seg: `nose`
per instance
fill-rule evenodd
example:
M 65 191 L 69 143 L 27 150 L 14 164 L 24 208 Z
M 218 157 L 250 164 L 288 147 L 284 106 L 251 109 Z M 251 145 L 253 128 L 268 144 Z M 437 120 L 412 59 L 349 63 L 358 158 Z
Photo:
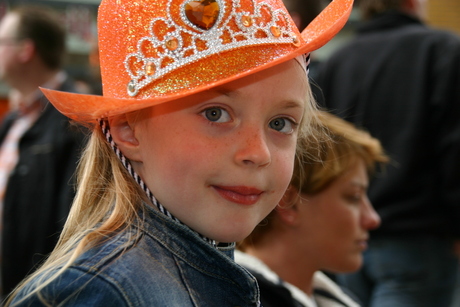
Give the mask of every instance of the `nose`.
M 362 215 L 361 216 L 363 229 L 364 228 L 368 230 L 372 230 L 375 229 L 379 227 L 381 223 L 381 219 L 379 215 L 375 210 L 368 198 L 366 196 L 366 198 L 363 205 Z
M 262 128 L 255 128 L 251 129 L 247 128 L 242 128 L 238 134 L 237 139 L 235 143 L 237 147 L 235 154 L 235 162 L 238 164 L 248 166 L 268 166 L 271 162 L 271 153 L 267 141 L 266 136 Z

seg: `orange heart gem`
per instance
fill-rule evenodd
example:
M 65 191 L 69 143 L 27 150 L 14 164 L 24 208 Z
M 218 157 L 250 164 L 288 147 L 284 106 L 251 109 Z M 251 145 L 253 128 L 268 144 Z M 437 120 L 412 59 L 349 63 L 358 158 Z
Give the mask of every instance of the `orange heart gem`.
M 188 20 L 196 26 L 202 29 L 207 30 L 213 27 L 217 20 L 219 15 L 220 10 L 219 5 L 215 0 L 202 0 L 200 1 L 191 1 L 186 4 L 185 8 L 185 12 Z

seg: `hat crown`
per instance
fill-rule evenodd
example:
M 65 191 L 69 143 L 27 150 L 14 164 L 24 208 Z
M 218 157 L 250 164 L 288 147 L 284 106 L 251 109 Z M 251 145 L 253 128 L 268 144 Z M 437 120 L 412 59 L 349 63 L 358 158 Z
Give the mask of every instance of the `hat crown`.
M 151 86 L 157 80 L 190 64 L 204 61 L 213 55 L 218 55 L 228 51 L 251 46 L 261 46 L 279 44 L 300 45 L 301 36 L 290 17 L 281 0 L 268 0 L 264 1 L 248 0 L 142 0 L 138 1 L 120 0 L 107 0 L 100 3 L 99 20 L 101 67 L 104 86 L 104 95 L 119 98 L 137 97 L 145 98 L 152 94 L 143 93 L 143 89 Z M 156 94 L 169 93 L 175 89 L 167 82 L 163 87 L 156 89 Z M 198 78 L 192 72 L 189 78 Z M 114 74 L 119 79 L 114 82 Z M 199 64 L 195 68 L 200 71 Z M 105 82 L 108 77 L 109 82 Z

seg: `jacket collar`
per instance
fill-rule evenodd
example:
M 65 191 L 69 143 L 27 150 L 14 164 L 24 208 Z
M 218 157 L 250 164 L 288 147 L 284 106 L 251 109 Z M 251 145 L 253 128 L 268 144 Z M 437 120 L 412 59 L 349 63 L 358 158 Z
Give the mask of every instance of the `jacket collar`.
M 291 294 L 293 298 L 304 306 L 308 307 L 312 307 L 317 306 L 313 298 L 308 296 L 307 294 L 295 286 L 283 280 L 263 262 L 257 258 L 245 253 L 241 252 L 237 250 L 235 253 L 235 258 L 236 262 L 248 269 L 250 271 L 254 273 L 262 275 L 265 279 L 275 285 L 279 285 L 285 287 Z
M 252 272 L 262 275 L 267 280 L 276 285 L 284 286 L 291 294 L 296 301 L 307 307 L 322 306 L 326 305 L 321 303 L 326 297 L 326 301 L 340 302 L 341 303 L 327 304 L 326 306 L 338 306 L 359 307 L 359 305 L 354 301 L 335 283 L 327 276 L 322 271 L 316 271 L 313 277 L 314 298 L 310 297 L 304 292 L 295 286 L 283 280 L 263 262 L 257 258 L 237 250 L 235 253 L 235 258 L 236 262 L 245 267 Z M 314 301 L 319 299 L 319 303 Z M 324 293 L 328 294 L 325 298 Z
M 211 271 L 214 278 L 224 280 L 231 280 L 240 288 L 240 292 L 242 296 L 250 297 L 255 301 L 259 300 L 258 288 L 256 279 L 246 270 L 234 262 L 234 247 L 217 248 L 204 240 L 195 232 L 187 226 L 176 221 L 163 214 L 156 209 L 146 203 L 143 207 L 144 213 L 144 221 L 142 230 L 161 244 L 173 254 L 184 262 L 200 271 L 205 273 Z

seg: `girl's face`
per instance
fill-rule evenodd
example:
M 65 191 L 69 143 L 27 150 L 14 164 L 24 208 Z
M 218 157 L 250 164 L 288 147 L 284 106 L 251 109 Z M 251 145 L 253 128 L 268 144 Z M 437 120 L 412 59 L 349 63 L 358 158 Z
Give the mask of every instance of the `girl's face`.
M 137 144 L 135 150 L 130 152 L 134 167 L 158 200 L 177 218 L 199 233 L 220 242 L 231 242 L 243 239 L 278 203 L 289 183 L 292 174 L 298 130 L 308 99 L 308 88 L 304 69 L 294 59 L 269 69 L 192 96 L 150 108 L 138 114 L 131 126 Z
M 300 252 L 304 254 L 305 258 L 312 262 L 315 270 L 323 269 L 335 272 L 350 272 L 359 269 L 362 264 L 362 252 L 366 249 L 369 236 L 368 231 L 377 228 L 380 224 L 380 218 L 373 208 L 367 196 L 368 177 L 364 163 L 360 158 L 350 170 L 334 181 L 323 191 L 313 196 L 302 195 L 304 201 L 298 206 L 301 216 L 301 229 L 298 237 L 302 237 Z

